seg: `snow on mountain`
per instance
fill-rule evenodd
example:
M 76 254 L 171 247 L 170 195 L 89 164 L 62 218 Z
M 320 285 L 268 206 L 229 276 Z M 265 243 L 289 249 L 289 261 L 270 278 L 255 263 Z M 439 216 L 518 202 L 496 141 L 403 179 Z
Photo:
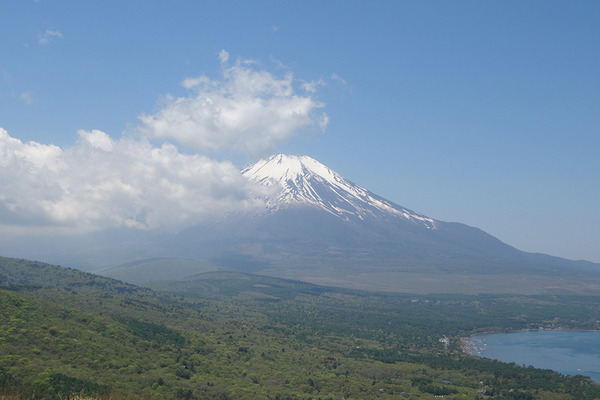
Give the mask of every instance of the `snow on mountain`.
M 319 208 L 345 220 L 358 219 L 363 220 L 370 217 L 389 219 L 395 218 L 422 225 L 429 229 L 436 229 L 436 221 L 423 215 L 392 203 L 345 179 L 340 175 L 317 161 L 307 156 L 299 156 L 279 154 L 259 161 L 242 170 L 242 174 L 250 180 L 271 187 L 279 185 L 280 189 L 275 196 L 266 199 L 267 207 L 272 211 L 287 208 L 306 206 Z

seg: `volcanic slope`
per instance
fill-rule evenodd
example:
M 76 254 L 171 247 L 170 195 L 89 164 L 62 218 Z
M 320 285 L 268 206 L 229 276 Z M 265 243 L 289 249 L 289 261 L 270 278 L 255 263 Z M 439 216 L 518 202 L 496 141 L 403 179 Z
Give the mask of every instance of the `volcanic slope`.
M 411 210 L 405 209 L 386 200 L 347 180 L 317 161 L 307 156 L 293 156 L 280 154 L 260 161 L 246 168 L 242 172 L 248 179 L 266 186 L 282 188 L 276 192 L 276 198 L 266 198 L 267 206 L 271 212 L 288 208 L 312 207 L 326 211 L 347 221 L 358 219 L 362 221 L 369 218 L 390 219 L 401 219 L 430 228 L 435 228 L 435 221 Z
M 179 238 L 180 256 L 196 257 L 208 255 L 211 262 L 223 267 L 324 284 L 369 289 L 427 293 L 431 292 L 466 293 L 590 293 L 600 289 L 600 265 L 581 261 L 572 261 L 544 255 L 523 252 L 476 228 L 459 223 L 439 221 L 389 201 L 353 183 L 310 157 L 278 154 L 259 161 L 242 170 L 243 175 L 264 188 L 266 209 L 260 214 L 236 213 L 214 222 L 210 227 L 204 226 L 188 230 Z
M 67 241 L 60 236 L 35 242 L 38 253 L 33 258 L 83 269 L 137 284 L 160 280 L 179 279 L 209 270 L 235 270 L 328 285 L 383 291 L 422 293 L 449 293 L 596 294 L 600 289 L 600 265 L 582 261 L 571 261 L 540 254 L 525 253 L 476 228 L 458 223 L 437 220 L 389 201 L 352 182 L 310 157 L 278 154 L 259 161 L 241 171 L 246 178 L 255 184 L 255 193 L 266 205 L 259 212 L 242 210 L 214 218 L 176 233 L 161 231 L 143 231 L 125 228 L 74 237 Z M 9 255 L 21 257 L 27 253 L 10 249 Z

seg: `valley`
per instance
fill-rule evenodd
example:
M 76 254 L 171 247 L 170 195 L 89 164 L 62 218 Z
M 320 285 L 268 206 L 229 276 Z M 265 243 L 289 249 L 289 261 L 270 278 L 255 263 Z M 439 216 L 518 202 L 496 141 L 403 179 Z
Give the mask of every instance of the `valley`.
M 441 395 L 456 399 L 592 399 L 600 397 L 600 386 L 585 377 L 564 377 L 557 373 L 472 357 L 461 352 L 460 338 L 476 332 L 548 328 L 597 329 L 600 311 L 596 297 L 575 296 L 459 295 L 418 295 L 369 292 L 323 286 L 233 271 L 208 271 L 181 281 L 159 281 L 144 288 L 79 271 L 21 259 L 0 258 L 0 299 L 3 307 L 0 316 L 0 387 L 4 395 L 57 399 L 76 393 L 99 399 L 179 398 L 184 399 L 382 399 L 391 398 L 432 399 Z

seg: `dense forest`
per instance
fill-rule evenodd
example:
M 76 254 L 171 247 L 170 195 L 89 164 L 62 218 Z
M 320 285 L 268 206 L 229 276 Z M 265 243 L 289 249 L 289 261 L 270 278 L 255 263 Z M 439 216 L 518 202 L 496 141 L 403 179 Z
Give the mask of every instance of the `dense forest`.
M 461 338 L 477 332 L 546 328 L 597 329 L 600 316 L 598 297 L 480 295 L 476 296 L 438 295 L 406 295 L 365 292 L 317 286 L 305 283 L 234 272 L 207 272 L 179 282 L 156 282 L 148 289 L 79 271 L 21 259 L 0 258 L 0 395 L 24 399 L 64 399 L 74 394 L 94 399 L 431 399 L 441 396 L 450 399 L 600 399 L 600 386 L 584 376 L 562 376 L 555 372 L 473 357 L 461 351 Z

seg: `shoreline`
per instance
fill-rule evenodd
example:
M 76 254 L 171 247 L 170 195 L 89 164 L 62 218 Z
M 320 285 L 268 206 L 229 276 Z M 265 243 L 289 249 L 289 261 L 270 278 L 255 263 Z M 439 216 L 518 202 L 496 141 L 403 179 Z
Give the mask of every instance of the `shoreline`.
M 552 370 L 564 376 L 571 376 L 580 375 L 588 378 L 600 385 L 600 364 L 596 361 L 600 356 L 590 359 L 583 355 L 584 361 L 580 360 L 574 363 L 571 357 L 557 356 L 554 360 L 565 364 L 560 366 L 553 362 L 542 361 L 544 353 L 537 353 L 531 350 L 537 347 L 535 343 L 548 343 L 548 346 L 541 345 L 547 355 L 549 349 L 556 349 L 558 354 L 567 349 L 581 353 L 581 346 L 569 346 L 579 342 L 579 337 L 575 336 L 561 340 L 559 335 L 554 342 L 551 338 L 546 342 L 546 337 L 537 338 L 533 336 L 534 341 L 525 340 L 517 345 L 522 346 L 528 361 L 523 363 L 523 356 L 519 362 L 517 357 L 513 360 L 511 356 L 515 354 L 513 343 L 507 342 L 491 342 L 490 350 L 493 355 L 486 355 L 488 341 L 484 340 L 486 336 L 502 334 L 525 333 L 560 332 L 568 333 L 593 334 L 585 337 L 584 343 L 589 343 L 588 345 L 596 346 L 597 335 L 600 335 L 600 330 L 596 329 L 528 329 L 512 331 L 481 332 L 459 339 L 461 353 L 474 357 L 491 359 L 506 363 L 514 363 L 533 366 L 535 368 Z M 498 356 L 500 348 L 505 359 L 502 359 Z
M 459 339 L 461 352 L 469 354 L 478 357 L 477 355 L 472 354 L 467 350 L 475 350 L 479 347 L 474 346 L 471 341 L 476 336 L 480 336 L 500 334 L 505 334 L 527 332 L 538 332 L 547 331 L 554 332 L 558 331 L 575 332 L 600 332 L 600 329 L 582 329 L 562 328 L 552 328 L 524 329 L 519 330 L 497 331 L 487 331 L 473 334 L 466 337 L 460 337 Z

